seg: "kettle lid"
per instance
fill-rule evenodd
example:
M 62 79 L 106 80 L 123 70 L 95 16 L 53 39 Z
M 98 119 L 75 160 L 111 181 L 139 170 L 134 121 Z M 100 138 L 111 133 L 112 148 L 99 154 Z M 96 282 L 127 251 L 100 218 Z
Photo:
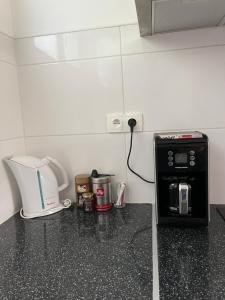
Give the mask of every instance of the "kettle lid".
M 46 163 L 46 162 L 38 158 L 31 156 L 14 156 L 16 157 L 12 157 L 10 160 L 21 165 L 32 168 L 39 168 L 47 164 Z

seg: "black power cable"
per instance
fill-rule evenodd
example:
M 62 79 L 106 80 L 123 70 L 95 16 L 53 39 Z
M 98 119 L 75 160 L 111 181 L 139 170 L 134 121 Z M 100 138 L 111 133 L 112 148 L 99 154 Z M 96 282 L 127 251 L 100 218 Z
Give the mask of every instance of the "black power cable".
M 155 183 L 154 181 L 150 181 L 146 179 L 139 174 L 130 167 L 130 162 L 129 162 L 132 149 L 133 143 L 133 132 L 134 128 L 136 125 L 136 120 L 132 118 L 128 120 L 128 124 L 130 128 L 131 135 L 130 142 L 130 146 L 129 153 L 127 159 L 127 166 L 130 171 L 145 182 L 153 184 Z

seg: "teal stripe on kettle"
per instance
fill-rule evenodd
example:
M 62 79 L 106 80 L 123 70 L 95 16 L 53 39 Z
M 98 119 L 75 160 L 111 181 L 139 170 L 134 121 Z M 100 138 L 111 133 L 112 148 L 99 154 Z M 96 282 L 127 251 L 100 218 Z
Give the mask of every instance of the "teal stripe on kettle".
M 43 193 L 42 189 L 41 180 L 40 172 L 38 170 L 37 173 L 38 180 L 40 195 L 41 201 L 42 209 L 45 209 L 44 200 Z

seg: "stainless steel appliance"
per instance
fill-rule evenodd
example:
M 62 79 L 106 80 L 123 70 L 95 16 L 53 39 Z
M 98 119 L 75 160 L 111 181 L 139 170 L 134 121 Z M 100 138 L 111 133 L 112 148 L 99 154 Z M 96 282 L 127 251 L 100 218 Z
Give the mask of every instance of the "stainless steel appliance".
M 200 132 L 185 132 L 181 133 L 171 133 L 155 134 L 155 161 L 156 183 L 157 220 L 159 224 L 168 224 L 191 225 L 198 224 L 207 225 L 209 221 L 208 196 L 208 139 L 206 135 Z

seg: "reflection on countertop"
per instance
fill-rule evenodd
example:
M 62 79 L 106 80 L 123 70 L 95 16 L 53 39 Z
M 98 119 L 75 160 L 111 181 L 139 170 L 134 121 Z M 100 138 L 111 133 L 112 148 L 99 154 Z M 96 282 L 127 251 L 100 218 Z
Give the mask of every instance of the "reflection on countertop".
M 183 227 L 158 227 L 158 242 L 159 270 L 160 299 L 188 299 L 192 300 L 225 299 L 225 223 L 216 210 L 215 206 L 211 204 L 211 221 L 208 227 L 187 228 Z
M 116 209 L 103 213 L 87 213 L 77 209 L 66 210 L 50 216 L 29 220 L 22 220 L 17 214 L 8 221 L 0 226 L 0 299 L 108 299 L 152 299 L 152 232 L 151 228 L 152 220 L 152 207 L 148 204 L 129 204 L 123 209 Z

